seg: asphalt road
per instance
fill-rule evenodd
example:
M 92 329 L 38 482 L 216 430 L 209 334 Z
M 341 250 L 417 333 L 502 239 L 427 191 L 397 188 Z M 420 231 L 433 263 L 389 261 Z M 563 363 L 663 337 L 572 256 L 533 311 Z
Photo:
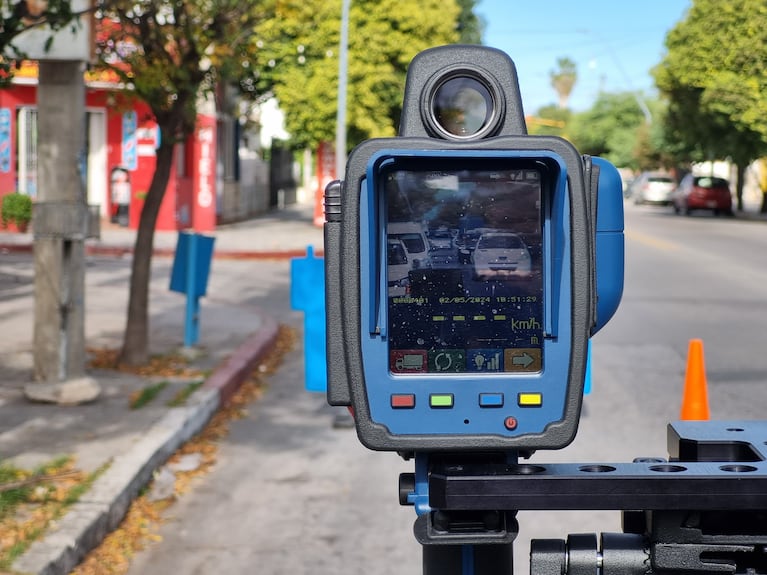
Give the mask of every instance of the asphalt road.
M 302 392 L 302 354 L 297 349 L 270 382 L 269 390 L 245 419 L 234 423 L 231 434 L 222 445 L 218 466 L 172 508 L 161 532 L 164 540 L 137 555 L 130 575 L 168 574 L 257 573 L 266 575 L 421 574 L 419 549 L 412 536 L 413 510 L 397 506 L 397 475 L 410 467 L 392 454 L 368 452 L 358 444 L 354 432 L 331 427 L 336 411 L 324 405 L 323 397 Z M 626 205 L 626 281 L 622 305 L 613 320 L 593 339 L 593 392 L 586 399 L 578 438 L 563 451 L 535 454 L 533 461 L 623 462 L 638 456 L 666 456 L 666 422 L 678 419 L 689 338 L 704 340 L 712 419 L 759 419 L 767 408 L 767 337 L 767 227 L 762 223 L 698 215 L 691 217 L 673 216 L 671 209 Z M 516 574 L 526 573 L 530 537 L 565 537 L 569 533 L 621 530 L 617 512 L 527 513 L 519 514 L 521 529 L 516 545 Z M 288 309 L 287 263 L 228 262 L 228 278 L 239 276 L 240 286 L 252 286 L 253 301 L 300 328 L 302 316 Z

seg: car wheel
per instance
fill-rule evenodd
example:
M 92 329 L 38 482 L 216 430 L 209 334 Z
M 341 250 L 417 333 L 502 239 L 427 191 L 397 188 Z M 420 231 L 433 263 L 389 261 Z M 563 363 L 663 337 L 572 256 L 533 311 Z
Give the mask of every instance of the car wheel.
M 674 203 L 673 205 L 673 209 L 675 214 L 678 215 L 680 214 L 680 209 L 678 205 Z

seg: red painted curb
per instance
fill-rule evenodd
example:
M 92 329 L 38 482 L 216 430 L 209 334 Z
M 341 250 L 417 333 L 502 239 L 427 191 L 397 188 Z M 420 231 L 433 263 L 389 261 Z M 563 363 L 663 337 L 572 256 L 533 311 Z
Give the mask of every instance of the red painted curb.
M 219 366 L 204 383 L 202 387 L 217 389 L 222 403 L 226 404 L 233 394 L 254 370 L 275 343 L 279 330 L 279 324 L 271 318 L 263 318 L 264 325 L 261 329 L 252 335 L 242 344 L 238 347 L 236 351 Z
M 307 256 L 307 249 L 294 250 L 274 251 L 223 251 L 217 252 L 214 250 L 213 259 L 224 259 L 237 260 L 241 259 L 250 260 L 265 260 L 303 258 Z M 324 257 L 324 250 L 314 250 L 313 254 L 317 257 Z
M 0 253 L 29 253 L 33 252 L 31 244 L 0 244 Z

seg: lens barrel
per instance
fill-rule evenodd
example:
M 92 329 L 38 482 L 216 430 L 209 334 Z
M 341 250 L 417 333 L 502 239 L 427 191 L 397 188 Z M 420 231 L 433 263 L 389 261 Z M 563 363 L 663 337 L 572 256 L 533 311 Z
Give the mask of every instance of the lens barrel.
M 500 117 L 500 100 L 497 89 L 484 78 L 471 71 L 454 71 L 435 80 L 432 84 L 431 90 L 427 90 L 429 100 L 425 109 L 428 113 L 427 122 L 438 137 L 457 140 L 473 140 L 492 135 L 498 125 Z

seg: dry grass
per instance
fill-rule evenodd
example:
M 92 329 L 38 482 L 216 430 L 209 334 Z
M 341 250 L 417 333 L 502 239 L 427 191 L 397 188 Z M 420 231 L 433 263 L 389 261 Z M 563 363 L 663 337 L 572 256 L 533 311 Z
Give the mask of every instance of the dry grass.
M 131 366 L 119 363 L 120 350 L 116 349 L 102 348 L 88 348 L 89 366 L 98 369 L 110 369 L 145 377 L 172 377 L 197 378 L 205 376 L 204 372 L 190 365 L 190 360 L 181 354 L 173 353 L 151 357 L 147 364 L 139 366 Z
M 47 464 L 38 470 L 29 471 L 6 465 L 0 466 L 0 572 L 4 572 L 54 522 L 63 515 L 68 507 L 79 499 L 82 494 L 91 484 L 101 470 L 89 475 L 75 469 L 73 460 L 69 458 L 62 458 Z

